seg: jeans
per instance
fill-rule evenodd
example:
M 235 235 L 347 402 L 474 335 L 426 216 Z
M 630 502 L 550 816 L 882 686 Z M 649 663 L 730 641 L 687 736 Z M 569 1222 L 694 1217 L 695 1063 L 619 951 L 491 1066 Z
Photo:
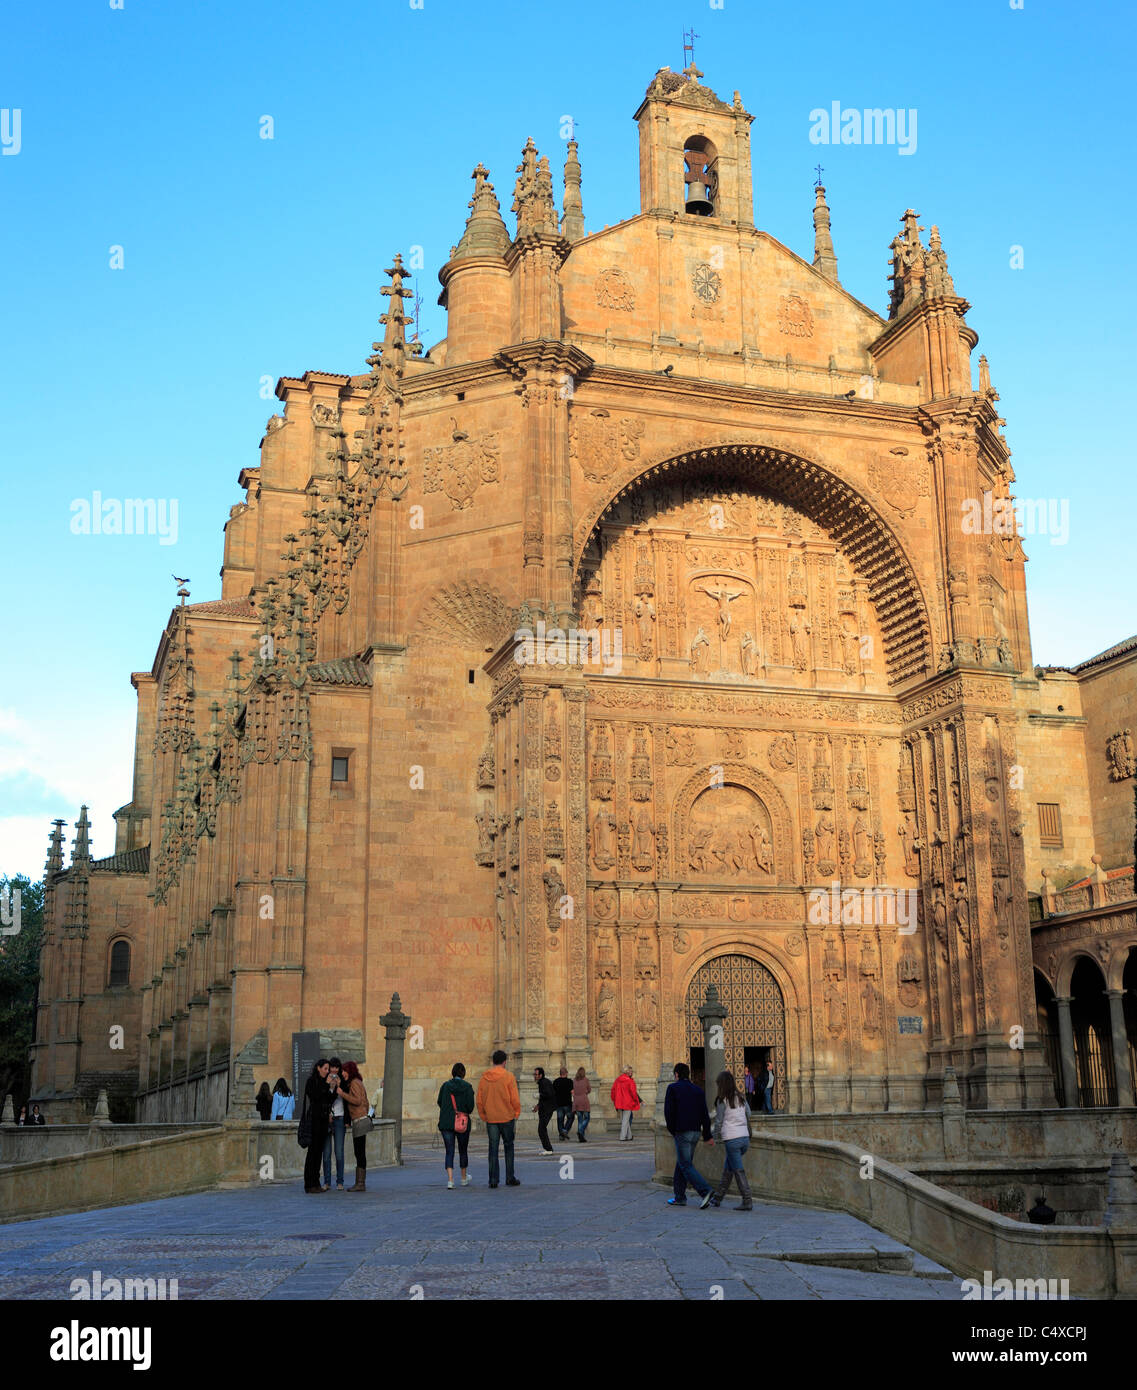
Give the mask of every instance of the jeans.
M 749 1139 L 746 1135 L 722 1141 L 725 1150 L 724 1163 L 724 1174 L 727 1170 L 738 1172 L 743 1170 L 743 1157 L 749 1148 Z
M 772 1113 L 772 1087 L 767 1086 L 759 1091 L 758 1096 L 758 1108 L 768 1113 Z
M 499 1141 L 504 1145 L 505 1174 L 507 1180 L 514 1178 L 514 1155 L 515 1119 L 504 1123 L 486 1122 L 488 1144 L 489 1180 L 491 1184 L 497 1185 L 499 1178 L 499 1163 L 498 1159 Z
M 571 1132 L 573 1111 L 570 1105 L 566 1105 L 557 1107 L 557 1118 L 559 1137 L 564 1137 Z
M 468 1166 L 468 1148 L 470 1133 L 468 1128 L 463 1132 L 459 1133 L 453 1130 L 440 1130 L 445 1148 L 445 1158 L 444 1167 L 451 1172 L 454 1167 L 454 1161 L 455 1147 L 457 1146 L 460 1168 L 464 1173 Z
M 345 1116 L 334 1116 L 323 1147 L 323 1164 L 324 1186 L 331 1187 L 331 1157 L 334 1142 L 337 1185 L 342 1186 L 344 1182 L 344 1160 Z
M 573 1113 L 576 1115 L 578 1137 L 583 1136 L 587 1128 L 590 1121 L 590 1111 L 577 1111 Z
M 704 1196 L 710 1189 L 706 1181 L 693 1166 L 693 1158 L 700 1136 L 700 1131 L 677 1132 L 673 1135 L 677 1158 L 673 1178 L 673 1189 L 676 1200 L 681 1202 L 686 1200 L 686 1188 L 688 1183 L 693 1186 L 700 1196 Z
M 620 1139 L 623 1140 L 631 1138 L 633 1111 L 629 1110 L 621 1110 L 619 1113 L 621 1118 Z

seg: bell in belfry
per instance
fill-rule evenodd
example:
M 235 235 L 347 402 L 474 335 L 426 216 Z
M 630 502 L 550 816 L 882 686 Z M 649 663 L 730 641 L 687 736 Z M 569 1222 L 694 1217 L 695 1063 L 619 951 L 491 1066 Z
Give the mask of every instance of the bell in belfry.
M 695 148 L 689 148 L 684 151 L 686 191 L 685 210 L 687 214 L 702 216 L 713 216 L 715 187 L 717 180 L 713 165 L 714 155 L 704 150 Z

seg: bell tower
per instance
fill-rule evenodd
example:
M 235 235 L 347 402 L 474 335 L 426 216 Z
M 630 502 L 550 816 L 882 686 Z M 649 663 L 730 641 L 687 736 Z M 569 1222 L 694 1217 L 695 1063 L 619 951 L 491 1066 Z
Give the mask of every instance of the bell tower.
M 754 226 L 749 127 L 754 118 L 743 107 L 737 90 L 730 105 L 698 81 L 703 75 L 692 62 L 681 74 L 664 67 L 656 73 L 635 116 L 640 132 L 641 212 L 698 216 L 747 227 Z

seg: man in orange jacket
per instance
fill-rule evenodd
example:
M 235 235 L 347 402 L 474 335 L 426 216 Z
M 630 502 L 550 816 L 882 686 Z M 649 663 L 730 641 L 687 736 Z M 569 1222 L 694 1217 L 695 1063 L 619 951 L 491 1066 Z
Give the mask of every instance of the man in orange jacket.
M 515 1077 L 505 1069 L 507 1054 L 499 1049 L 492 1054 L 492 1067 L 484 1072 L 479 1081 L 476 1096 L 477 1112 L 486 1125 L 489 1144 L 489 1188 L 499 1187 L 499 1144 L 504 1143 L 506 1183 L 509 1187 L 521 1185 L 514 1173 L 514 1154 L 515 1124 L 521 1113 L 519 1093 Z

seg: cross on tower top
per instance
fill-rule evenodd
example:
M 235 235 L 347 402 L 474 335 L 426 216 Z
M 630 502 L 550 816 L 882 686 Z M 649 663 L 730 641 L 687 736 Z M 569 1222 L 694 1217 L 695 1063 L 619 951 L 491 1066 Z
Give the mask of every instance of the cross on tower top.
M 693 28 L 683 31 L 683 52 L 685 61 L 684 74 L 692 79 L 700 77 L 704 74 L 695 67 L 694 40 L 699 37 Z
M 817 178 L 815 181 L 815 186 L 821 186 L 822 180 L 823 167 L 819 163 L 816 167 L 817 174 Z

